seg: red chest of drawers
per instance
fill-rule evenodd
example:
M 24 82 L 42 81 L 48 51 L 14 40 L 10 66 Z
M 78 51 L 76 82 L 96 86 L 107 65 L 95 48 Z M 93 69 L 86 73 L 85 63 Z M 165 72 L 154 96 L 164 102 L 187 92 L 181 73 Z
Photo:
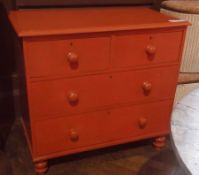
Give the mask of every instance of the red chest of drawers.
M 19 37 L 23 55 L 18 59 L 21 95 L 23 122 L 37 173 L 44 173 L 47 169 L 47 160 L 52 158 L 93 149 L 149 138 L 156 138 L 154 143 L 158 150 L 163 144 L 165 135 L 169 133 L 170 112 L 172 108 L 185 34 L 188 23 L 184 22 L 172 22 L 170 18 L 150 9 L 141 7 L 109 7 L 105 8 L 73 8 L 54 10 L 23 10 L 11 12 L 9 17 L 16 32 Z

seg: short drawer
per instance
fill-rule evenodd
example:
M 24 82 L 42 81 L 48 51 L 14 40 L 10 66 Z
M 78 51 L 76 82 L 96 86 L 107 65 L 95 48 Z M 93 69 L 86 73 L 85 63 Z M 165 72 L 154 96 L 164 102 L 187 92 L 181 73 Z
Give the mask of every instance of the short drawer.
M 111 74 L 95 75 L 90 76 L 66 79 L 62 79 L 39 82 L 35 82 L 30 84 L 29 93 L 29 106 L 30 114 L 33 120 L 45 117 L 47 118 L 56 115 L 69 115 L 81 112 L 87 112 L 91 110 L 95 110 L 112 105 L 116 105 L 126 103 L 139 103 L 152 101 L 156 101 L 164 99 L 173 98 L 175 93 L 177 77 L 178 67 L 174 66 L 172 67 L 167 67 L 135 71 L 117 72 Z
M 182 31 L 176 31 L 174 32 L 147 32 L 141 33 L 131 32 L 114 35 L 112 40 L 111 55 L 112 65 L 114 68 L 127 67 L 132 67 L 148 65 L 147 66 L 151 65 L 179 62 L 181 50 L 182 45 L 183 33 Z
M 59 118 L 40 121 L 34 123 L 33 131 L 35 138 L 35 152 L 37 156 L 47 155 L 54 154 L 65 151 L 68 154 L 73 152 L 92 149 L 96 147 L 102 147 L 131 141 L 159 135 L 169 133 L 170 114 L 172 107 L 172 101 L 165 101 L 163 102 L 153 103 L 141 105 L 129 106 L 113 109 L 96 112 L 89 113 L 68 117 Z
M 24 45 L 25 59 L 27 63 L 27 72 L 30 77 L 52 77 L 61 76 L 61 77 L 81 74 L 82 73 L 92 72 L 104 70 L 109 66 L 110 41 L 110 37 L 93 37 L 89 38 L 89 36 L 86 38 L 82 38 L 52 37 L 54 38 L 49 37 L 34 39 L 35 38 L 24 39 Z

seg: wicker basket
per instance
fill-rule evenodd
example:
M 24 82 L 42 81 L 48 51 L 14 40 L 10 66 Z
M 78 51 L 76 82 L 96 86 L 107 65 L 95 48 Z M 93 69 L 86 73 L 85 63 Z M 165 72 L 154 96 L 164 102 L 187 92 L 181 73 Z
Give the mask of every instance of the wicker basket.
M 180 12 L 178 12 L 162 8 L 161 9 L 161 13 L 174 17 L 187 20 L 188 21 L 192 24 L 188 29 L 186 37 L 183 55 L 181 67 L 180 72 L 199 72 L 199 14 L 188 14 Z

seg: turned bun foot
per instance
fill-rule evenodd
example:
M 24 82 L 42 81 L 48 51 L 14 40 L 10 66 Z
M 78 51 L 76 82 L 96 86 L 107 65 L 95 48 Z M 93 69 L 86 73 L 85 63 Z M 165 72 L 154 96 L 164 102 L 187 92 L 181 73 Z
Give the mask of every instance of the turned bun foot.
M 38 175 L 43 175 L 47 172 L 48 168 L 48 164 L 47 161 L 42 161 L 38 162 L 35 162 L 34 164 L 35 170 Z
M 159 137 L 155 138 L 155 139 L 153 143 L 154 146 L 157 151 L 161 150 L 165 145 L 166 143 L 166 137 L 162 136 L 163 137 Z

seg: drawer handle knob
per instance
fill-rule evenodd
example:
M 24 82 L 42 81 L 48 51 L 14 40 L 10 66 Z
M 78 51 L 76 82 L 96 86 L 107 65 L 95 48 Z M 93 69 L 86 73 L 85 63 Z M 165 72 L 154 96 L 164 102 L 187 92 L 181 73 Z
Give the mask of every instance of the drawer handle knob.
M 77 53 L 69 52 L 67 56 L 68 62 L 71 64 L 78 64 L 78 55 L 76 54 Z
M 152 88 L 152 84 L 151 83 L 146 81 L 147 82 L 144 82 L 142 86 L 145 93 L 147 94 L 151 92 Z
M 79 99 L 78 94 L 78 93 L 74 91 L 70 91 L 68 94 L 68 101 L 72 104 L 73 104 L 77 103 Z
M 70 133 L 70 140 L 74 142 L 78 141 L 79 137 L 78 133 L 74 130 L 71 130 Z
M 153 45 L 148 45 L 146 48 L 146 53 L 150 56 L 151 56 L 155 55 L 156 51 L 156 47 Z
M 144 117 L 140 117 L 138 121 L 138 124 L 140 128 L 145 128 L 147 125 L 147 119 Z

